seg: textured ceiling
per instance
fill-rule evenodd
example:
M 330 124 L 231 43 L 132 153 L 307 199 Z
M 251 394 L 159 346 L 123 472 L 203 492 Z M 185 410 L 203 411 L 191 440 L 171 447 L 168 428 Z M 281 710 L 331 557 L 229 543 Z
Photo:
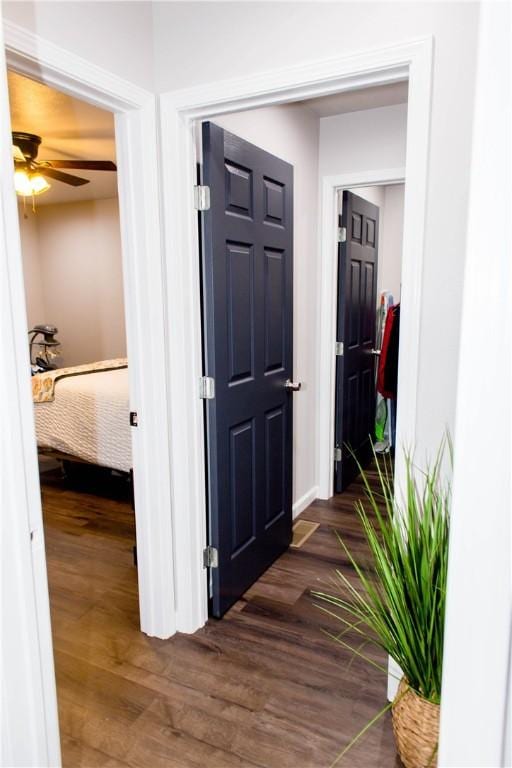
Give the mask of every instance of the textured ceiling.
M 42 143 L 39 149 L 38 160 L 64 159 L 115 160 L 115 146 L 114 117 L 112 113 L 95 107 L 13 72 L 8 72 L 8 80 L 12 129 L 36 134 L 42 137 Z M 49 178 L 51 189 L 37 198 L 37 205 L 116 197 L 117 193 L 117 174 L 113 172 L 68 171 L 91 181 L 88 185 L 72 187 Z

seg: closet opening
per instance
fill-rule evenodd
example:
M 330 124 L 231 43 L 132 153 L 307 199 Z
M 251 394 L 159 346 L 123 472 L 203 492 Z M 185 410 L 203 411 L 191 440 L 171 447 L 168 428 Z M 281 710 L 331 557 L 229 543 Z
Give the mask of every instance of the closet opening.
M 402 251 L 405 183 L 398 181 L 366 186 L 361 185 L 336 189 L 337 220 L 335 234 L 337 247 L 336 357 L 334 419 L 334 493 L 342 493 L 358 475 L 360 466 L 366 469 L 376 458 L 393 475 L 396 440 L 396 419 L 398 396 L 398 372 Z

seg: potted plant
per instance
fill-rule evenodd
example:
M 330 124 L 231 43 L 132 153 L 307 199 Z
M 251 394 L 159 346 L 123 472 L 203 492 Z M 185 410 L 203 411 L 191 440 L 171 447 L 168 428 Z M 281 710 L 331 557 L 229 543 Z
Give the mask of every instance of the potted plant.
M 329 636 L 372 664 L 362 649 L 367 642 L 377 645 L 393 658 L 403 673 L 396 697 L 351 742 L 337 758 L 336 763 L 372 724 L 390 708 L 398 752 L 406 768 L 425 768 L 436 765 L 439 724 L 449 528 L 450 484 L 443 479 L 442 468 L 445 440 L 434 463 L 421 472 L 414 464 L 410 454 L 406 455 L 406 488 L 402 497 L 395 498 L 389 461 L 375 458 L 378 480 L 377 489 L 372 488 L 367 476 L 361 468 L 367 501 L 355 503 L 370 555 L 368 567 L 361 566 L 338 533 L 340 544 L 355 571 L 356 585 L 340 570 L 336 570 L 337 593 L 315 592 L 321 608 L 343 624 L 343 632 Z M 362 644 L 358 648 L 347 640 L 347 633 L 353 633 Z

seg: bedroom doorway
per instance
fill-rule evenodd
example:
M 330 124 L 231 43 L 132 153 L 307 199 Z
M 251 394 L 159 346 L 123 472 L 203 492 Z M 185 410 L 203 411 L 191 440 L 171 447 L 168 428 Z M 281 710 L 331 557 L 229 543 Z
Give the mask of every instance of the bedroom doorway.
M 158 177 L 159 166 L 156 100 L 154 94 L 100 67 L 91 67 L 83 59 L 57 46 L 46 47 L 37 35 L 30 33 L 20 38 L 17 27 L 5 21 L 3 27 L 6 69 L 111 113 L 114 118 L 117 161 L 127 344 L 131 361 L 129 376 L 131 430 L 134 473 L 134 492 L 137 511 L 137 566 L 139 594 L 140 629 L 150 636 L 166 638 L 175 633 L 176 623 L 171 506 L 172 490 L 170 446 L 169 389 L 169 350 L 165 332 L 165 276 Z M 16 379 L 25 431 L 23 460 L 29 469 L 23 479 L 31 528 L 37 534 L 41 529 L 41 519 L 33 421 L 33 405 L 30 399 L 25 374 L 28 363 L 26 340 L 26 319 L 16 198 L 12 188 L 12 176 L 10 172 L 3 180 L 7 234 L 8 280 L 17 288 L 12 310 L 17 349 Z M 12 142 L 6 77 L 2 92 L 3 168 L 12 168 Z M 39 552 L 41 589 L 38 615 L 47 616 L 44 552 Z M 44 638 L 48 629 L 41 628 Z
M 99 67 L 90 67 L 81 59 L 55 45 L 47 49 L 36 35 L 29 34 L 20 39 L 16 27 L 6 21 L 4 30 L 6 69 L 39 84 L 44 84 L 83 103 L 111 113 L 115 129 L 123 269 L 123 291 L 126 308 L 125 319 L 127 342 L 131 364 L 128 370 L 131 420 L 130 426 L 134 472 L 134 491 L 137 513 L 137 567 L 139 594 L 140 629 L 148 635 L 165 638 L 173 634 L 176 626 L 171 519 L 170 431 L 168 384 L 169 356 L 164 329 L 164 279 L 158 183 L 158 147 L 155 98 L 153 94 Z M 16 303 L 13 309 L 18 349 L 17 380 L 21 398 L 20 407 L 26 426 L 24 461 L 30 469 L 24 480 L 28 500 L 31 529 L 36 533 L 42 529 L 33 422 L 33 404 L 29 399 L 25 372 L 28 366 L 26 313 L 23 287 L 19 227 L 11 173 L 3 179 L 8 233 L 9 281 L 17 286 Z M 12 167 L 13 160 L 8 95 L 3 89 L 4 168 Z M 44 555 L 41 551 L 41 582 L 46 580 Z M 42 603 L 37 613 L 45 615 L 48 607 Z
M 5 459 L 6 476 L 5 545 L 16 576 L 5 605 L 13 631 L 10 638 L 17 646 L 16 627 L 30 627 L 13 665 L 6 672 L 3 686 L 18 707 L 8 717 L 9 729 L 19 746 L 17 762 L 58 765 L 60 761 L 59 735 L 43 529 L 32 399 L 30 385 L 26 309 L 16 196 L 13 186 L 13 156 L 6 69 L 113 113 L 115 126 L 127 339 L 130 359 L 130 410 L 133 414 L 132 441 L 137 517 L 139 620 L 133 626 L 132 645 L 149 640 L 141 632 L 153 637 L 166 638 L 174 634 L 176 625 L 171 517 L 170 430 L 168 391 L 169 352 L 165 335 L 164 268 L 158 176 L 158 146 L 156 102 L 154 94 L 55 45 L 48 46 L 43 39 L 4 21 L 0 35 L 5 43 L 5 61 L 0 51 L 0 68 L 6 75 L 0 78 L 0 125 L 2 130 L 0 196 L 3 247 L 1 251 L 3 325 L 6 354 L 13 363 L 7 375 L 9 410 L 3 415 L 4 435 L 8 435 L 13 450 Z M 37 745 L 25 740 L 28 727 L 38 731 Z M 25 743 L 26 760 L 18 757 Z
M 90 646 L 90 636 L 102 636 L 101 624 L 114 608 L 118 632 L 140 624 L 139 608 L 132 436 L 134 417 L 131 413 L 124 297 L 123 265 L 117 179 L 114 115 L 10 70 L 8 76 L 13 152 L 25 294 L 31 387 L 33 402 L 57 683 L 60 703 L 72 696 L 76 663 Z M 75 661 L 73 669 L 63 672 L 72 657 Z

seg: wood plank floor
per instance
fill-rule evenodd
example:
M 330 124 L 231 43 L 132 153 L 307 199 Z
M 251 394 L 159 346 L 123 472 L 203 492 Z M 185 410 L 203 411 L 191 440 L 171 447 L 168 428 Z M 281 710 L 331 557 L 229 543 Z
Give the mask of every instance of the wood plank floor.
M 315 502 L 301 517 L 321 524 L 301 549 L 286 552 L 220 622 L 214 620 L 193 636 L 179 635 L 164 642 L 139 633 L 136 574 L 132 561 L 133 517 L 128 501 L 75 492 L 56 482 L 43 485 L 43 501 L 63 758 L 64 767 L 203 768 L 261 767 L 270 768 L 321 768 L 329 766 L 351 738 L 385 704 L 386 676 L 350 655 L 321 632 L 330 623 L 314 605 L 309 591 L 326 584 L 336 566 L 349 571 L 332 531 L 337 527 L 364 557 L 364 553 L 351 505 L 361 492 L 359 483 L 331 502 Z M 388 715 L 337 766 L 357 768 L 396 768 L 400 763 L 395 753 Z

